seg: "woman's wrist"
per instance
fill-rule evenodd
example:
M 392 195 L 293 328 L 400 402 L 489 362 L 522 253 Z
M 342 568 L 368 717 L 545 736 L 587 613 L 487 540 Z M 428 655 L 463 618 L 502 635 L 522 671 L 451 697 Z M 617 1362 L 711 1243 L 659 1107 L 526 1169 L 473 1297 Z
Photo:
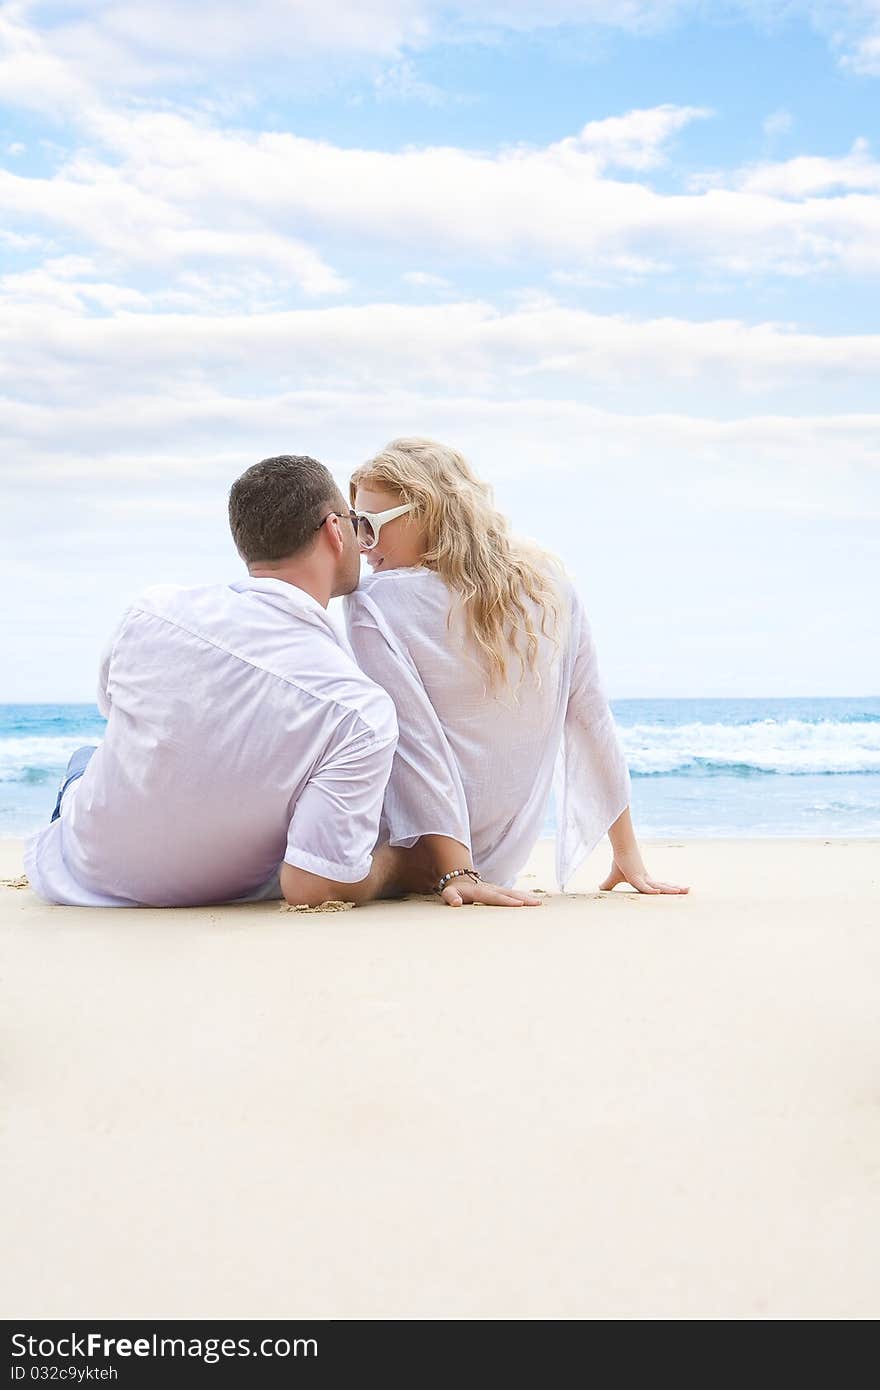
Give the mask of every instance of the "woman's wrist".
M 420 843 L 433 870 L 433 891 L 440 895 L 449 884 L 454 884 L 465 876 L 475 882 L 480 882 L 480 876 L 474 868 L 471 855 L 467 846 L 450 837 L 438 835 L 430 835 L 421 837 Z
M 436 881 L 447 873 L 456 870 L 474 872 L 474 867 L 470 849 L 465 845 L 450 837 L 439 835 L 427 835 L 420 838 L 419 845 Z
M 640 851 L 632 823 L 629 806 L 627 807 L 609 829 L 608 833 L 614 855 L 624 857 L 636 856 L 640 860 L 641 856 Z
M 406 849 L 399 847 L 392 851 L 396 857 L 394 876 L 395 882 L 403 893 L 432 893 L 443 875 L 454 870 L 474 872 L 472 858 L 468 847 L 450 837 L 435 835 L 422 836 L 412 847 Z
M 450 884 L 463 877 L 466 877 L 476 883 L 482 882 L 481 876 L 475 869 L 469 868 L 455 868 L 447 872 L 440 877 L 434 889 L 435 893 L 442 894 L 443 890 Z

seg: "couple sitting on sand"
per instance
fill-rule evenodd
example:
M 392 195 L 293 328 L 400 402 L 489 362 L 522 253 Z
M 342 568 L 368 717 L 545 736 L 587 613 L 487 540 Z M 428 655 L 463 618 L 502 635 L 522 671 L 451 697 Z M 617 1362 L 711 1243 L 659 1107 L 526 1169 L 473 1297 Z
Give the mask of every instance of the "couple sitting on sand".
M 67 768 L 51 823 L 28 842 L 25 863 L 32 887 L 50 902 L 90 906 L 191 905 L 283 897 L 291 904 L 317 905 L 331 899 L 355 902 L 435 890 L 447 904 L 535 905 L 540 899 L 511 887 L 539 837 L 555 773 L 558 877 L 561 887 L 607 831 L 614 859 L 603 890 L 625 881 L 646 894 L 686 892 L 648 876 L 630 823 L 628 772 L 599 676 L 589 625 L 576 593 L 552 557 L 511 537 L 489 493 L 458 452 L 425 439 L 400 439 L 356 471 L 348 507 L 326 467 L 309 458 L 285 456 L 259 462 L 234 482 L 228 503 L 232 535 L 249 575 L 231 585 L 150 589 L 128 609 L 103 658 L 98 699 L 108 724 L 100 747 L 78 749 Z M 344 595 L 350 652 L 326 612 L 331 597 Z M 359 583 L 361 552 L 374 573 Z

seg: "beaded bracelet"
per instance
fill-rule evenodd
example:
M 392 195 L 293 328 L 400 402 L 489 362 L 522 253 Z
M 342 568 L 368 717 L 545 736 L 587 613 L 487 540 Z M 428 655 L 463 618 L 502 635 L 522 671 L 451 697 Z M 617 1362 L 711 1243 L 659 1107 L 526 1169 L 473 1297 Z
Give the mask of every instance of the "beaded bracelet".
M 455 869 L 442 876 L 434 890 L 437 894 L 441 894 L 448 883 L 460 876 L 468 876 L 475 882 L 483 882 L 481 875 L 474 869 Z

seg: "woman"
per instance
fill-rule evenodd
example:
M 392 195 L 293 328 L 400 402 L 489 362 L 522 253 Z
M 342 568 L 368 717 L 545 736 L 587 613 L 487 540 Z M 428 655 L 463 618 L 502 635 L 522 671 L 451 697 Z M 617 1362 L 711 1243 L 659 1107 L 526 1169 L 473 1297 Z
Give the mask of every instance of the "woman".
M 577 595 L 553 557 L 509 535 L 507 523 L 492 503 L 491 492 L 457 451 L 423 438 L 398 438 L 355 472 L 350 485 L 360 544 L 372 572 L 345 601 L 348 635 L 359 664 L 395 701 L 401 734 L 383 809 L 389 844 L 422 853 L 426 844 L 460 845 L 463 873 L 443 885 L 443 896 L 453 905 L 480 899 L 462 861 L 470 852 L 473 866 L 494 884 L 511 885 L 540 835 L 552 787 L 556 789 L 557 875 L 561 889 L 605 833 L 610 835 L 614 861 L 601 889 L 626 881 L 643 893 L 680 893 L 688 890 L 652 879 L 645 868 L 631 824 L 629 775 L 599 675 L 590 629 Z

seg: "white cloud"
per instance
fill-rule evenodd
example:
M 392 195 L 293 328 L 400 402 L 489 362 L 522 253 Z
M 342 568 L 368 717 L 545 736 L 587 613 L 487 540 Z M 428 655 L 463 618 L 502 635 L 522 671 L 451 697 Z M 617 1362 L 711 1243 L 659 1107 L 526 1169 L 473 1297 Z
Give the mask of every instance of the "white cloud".
M 793 127 L 793 117 L 789 111 L 781 109 L 768 114 L 763 123 L 763 129 L 766 136 L 772 139 L 789 133 Z
M 284 283 L 293 283 L 310 295 L 335 294 L 345 288 L 345 282 L 311 246 L 289 232 L 272 230 L 247 216 L 237 215 L 233 196 L 223 216 L 206 218 L 196 199 L 173 188 L 174 178 L 183 179 L 186 173 L 176 166 L 171 145 L 166 149 L 166 195 L 152 190 L 149 166 L 122 168 L 85 153 L 79 153 L 51 178 L 24 176 L 0 169 L 0 194 L 8 219 L 20 218 L 29 229 L 36 223 L 71 236 L 79 243 L 101 253 L 119 273 L 147 268 L 174 276 L 175 268 L 216 263 L 276 271 Z
M 0 276 L 0 302 L 8 311 L 17 305 L 27 306 L 27 310 L 42 313 L 44 308 L 75 313 L 95 307 L 112 311 L 147 307 L 149 302 L 143 294 L 131 288 L 101 281 L 96 278 L 96 268 L 89 258 L 76 256 L 49 258 L 37 269 Z
M 409 271 L 402 274 L 401 278 L 404 282 L 417 288 L 422 287 L 428 289 L 444 290 L 451 288 L 451 282 L 446 278 L 430 272 L 420 271 Z
M 92 86 L 141 90 L 158 85 L 192 84 L 217 71 L 248 85 L 257 68 L 306 74 L 318 55 L 326 62 L 335 58 L 398 59 L 386 82 L 424 100 L 435 89 L 417 79 L 404 56 L 441 42 L 491 42 L 505 33 L 538 31 L 566 24 L 597 26 L 637 33 L 653 33 L 699 5 L 697 0 L 534 0 L 380 0 L 336 0 L 329 6 L 310 0 L 251 0 L 247 6 L 226 0 L 68 0 L 62 5 L 14 0 L 1 11 L 19 64 L 0 70 L 5 90 L 24 105 L 43 102 L 43 109 L 61 109 L 76 102 Z
M 672 263 L 648 256 L 609 253 L 602 257 L 601 274 L 588 271 L 551 271 L 551 278 L 555 284 L 577 288 L 609 287 L 621 284 L 635 284 L 653 275 L 663 274 L 673 269 Z
M 840 67 L 862 76 L 880 76 L 880 6 L 876 0 L 813 0 L 810 7 L 813 21 L 818 29 L 827 37 L 833 50 L 837 53 Z
M 49 484 L 59 506 L 65 495 L 126 497 L 143 486 L 160 502 L 191 490 L 224 488 L 248 463 L 283 450 L 309 452 L 327 462 L 342 482 L 354 466 L 388 439 L 402 433 L 424 433 L 462 447 L 489 480 L 509 491 L 540 476 L 543 498 L 568 490 L 599 512 L 609 498 L 624 499 L 631 522 L 678 509 L 696 521 L 700 515 L 737 511 L 819 518 L 824 514 L 862 523 L 879 515 L 878 462 L 880 415 L 760 415 L 725 421 L 669 412 L 627 414 L 600 409 L 580 402 L 521 395 L 512 400 L 449 393 L 442 396 L 388 386 L 384 389 L 331 389 L 284 392 L 260 399 L 210 392 L 161 398 L 129 390 L 106 402 L 99 413 L 83 404 L 54 409 L 5 403 L 0 408 L 0 421 L 15 461 L 6 471 L 20 498 L 32 491 L 34 506 Z
M 239 391 L 242 378 L 254 378 L 251 394 L 257 402 L 286 391 L 407 390 L 507 399 L 528 390 L 582 401 L 601 401 L 611 388 L 636 411 L 648 398 L 705 403 L 708 389 L 747 412 L 779 391 L 805 392 L 814 409 L 820 398 L 832 402 L 843 387 L 871 402 L 880 366 L 880 335 L 821 336 L 770 323 L 750 325 L 736 320 L 635 319 L 625 315 L 600 315 L 567 308 L 545 297 L 506 314 L 479 300 L 416 305 L 376 304 L 258 314 L 126 313 L 97 318 L 81 310 L 97 293 L 90 262 L 57 264 L 47 284 L 10 276 L 0 324 L 0 384 L 6 396 L 38 401 L 52 388 L 48 412 L 67 403 L 85 401 L 97 413 L 134 379 L 140 390 L 195 401 Z M 54 296 L 57 312 L 47 318 L 42 301 Z
M 661 160 L 664 141 L 701 113 L 692 108 L 661 107 L 588 124 L 580 134 L 539 148 L 521 145 L 489 153 L 451 147 L 412 148 L 397 152 L 343 147 L 290 134 L 219 130 L 181 114 L 90 110 L 86 120 L 94 147 L 77 152 L 50 178 L 28 178 L 0 170 L 0 193 L 10 216 L 76 236 L 78 250 L 94 248 L 126 265 L 166 269 L 206 262 L 279 273 L 280 285 L 298 285 L 306 294 L 334 294 L 344 287 L 343 276 L 323 259 L 315 243 L 343 239 L 396 258 L 403 246 L 433 257 L 436 273 L 466 261 L 495 265 L 537 261 L 556 271 L 602 276 L 606 269 L 641 274 L 679 258 L 691 268 L 695 260 L 721 272 L 802 275 L 834 268 L 873 275 L 880 271 L 880 197 L 854 195 L 875 190 L 877 169 L 859 142 L 845 161 L 790 162 L 750 169 L 721 188 L 721 175 L 686 193 L 661 193 L 644 182 L 611 178 L 602 170 L 611 163 L 644 170 Z M 822 197 L 832 183 L 844 191 Z
M 449 92 L 419 77 L 415 66 L 410 60 L 402 60 L 380 72 L 374 79 L 373 88 L 378 101 L 418 102 L 437 108 L 469 100 L 460 94 Z
M 204 386 L 197 397 L 186 382 L 167 397 L 146 389 L 132 371 L 127 388 L 90 410 L 89 403 L 6 415 L 0 423 L 8 437 L 0 551 L 26 606 L 0 632 L 9 667 L 5 698 L 89 698 L 99 651 L 129 598 L 148 582 L 219 583 L 238 573 L 224 517 L 225 494 L 235 476 L 257 459 L 283 450 L 308 452 L 327 461 L 342 484 L 355 465 L 396 434 L 419 431 L 458 445 L 491 484 L 517 532 L 530 534 L 562 555 L 585 594 L 612 694 L 817 692 L 830 659 L 839 688 L 869 689 L 874 655 L 862 640 L 871 618 L 871 555 L 866 528 L 878 513 L 877 464 L 880 416 L 754 416 L 723 422 L 675 412 L 623 413 L 523 393 L 514 400 L 373 386 L 277 392 L 261 400 Z M 830 637 L 814 660 L 804 614 L 829 626 Z M 718 624 L 734 607 L 744 642 L 730 647 Z M 34 536 L 39 536 L 39 566 L 34 561 Z
M 723 5 L 707 6 L 704 0 L 503 0 L 339 0 L 328 6 L 309 0 L 251 0 L 247 6 L 224 0 L 67 0 L 63 5 L 41 0 L 12 0 L 3 6 L 0 39 L 11 29 L 18 62 L 0 67 L 0 83 L 11 99 L 57 111 L 72 106 L 95 84 L 115 90 L 146 90 L 154 86 L 194 85 L 213 75 L 246 89 L 265 72 L 309 82 L 320 77 L 314 61 L 320 56 L 324 69 L 337 60 L 369 63 L 388 58 L 406 64 L 407 56 L 439 43 L 472 42 L 494 43 L 510 34 L 536 33 L 565 26 L 649 36 L 695 17 L 703 23 L 738 15 L 760 27 L 807 23 L 826 36 L 842 65 L 860 74 L 875 75 L 880 71 L 880 18 L 874 0 L 726 0 Z
M 624 475 L 634 511 L 659 505 L 701 512 L 746 511 L 859 520 L 879 512 L 880 417 L 874 409 L 840 411 L 839 386 L 861 378 L 869 404 L 880 365 L 880 336 L 824 338 L 775 326 L 589 315 L 545 303 L 504 315 L 479 302 L 437 307 L 380 305 L 218 318 L 120 313 L 104 318 L 7 306 L 3 321 L 0 427 L 8 444 L 4 465 L 9 491 L 87 491 L 112 483 L 112 496 L 128 496 L 132 487 L 149 487 L 160 508 L 187 487 L 210 488 L 270 452 L 306 450 L 332 463 L 341 479 L 360 458 L 396 433 L 427 433 L 462 444 L 495 480 L 576 475 L 579 494 L 612 495 Z M 799 387 L 797 411 L 755 407 L 737 393 Z M 722 383 L 726 415 L 707 415 L 706 382 Z M 59 268 L 58 280 L 74 285 L 89 266 Z M 622 387 L 626 390 L 614 410 L 603 401 Z
M 869 76 L 880 76 L 880 33 L 875 33 L 866 34 L 856 42 L 852 52 L 844 56 L 843 64 L 859 74 Z
M 305 224 L 319 233 L 357 235 L 363 242 L 386 246 L 417 243 L 442 257 L 505 260 L 534 256 L 557 262 L 557 268 L 596 267 L 624 256 L 662 260 L 670 255 L 699 256 L 714 265 L 802 273 L 835 265 L 880 269 L 880 201 L 837 197 L 793 202 L 754 189 L 716 189 L 686 194 L 661 194 L 643 183 L 603 177 L 605 162 L 656 163 L 663 139 L 695 116 L 691 109 L 661 108 L 587 126 L 581 135 L 540 148 L 517 146 L 490 155 L 454 148 L 408 149 L 398 153 L 346 148 L 284 134 L 253 136 L 209 130 L 176 117 L 142 117 L 107 130 L 140 194 L 146 185 L 183 214 L 189 207 L 232 208 L 279 227 Z
M 50 4 L 27 7 L 44 38 L 44 52 L 68 70 L 83 74 L 90 82 L 144 88 L 159 84 L 192 83 L 219 69 L 245 78 L 247 68 L 258 62 L 304 69 L 317 55 L 350 54 L 385 57 L 428 40 L 432 5 L 421 0 L 334 0 L 333 5 L 320 5 L 311 0 L 251 0 L 245 7 L 231 0 L 123 0 L 75 0 L 60 9 Z M 21 14 L 26 7 L 17 4 L 12 10 Z
M 57 53 L 40 33 L 26 22 L 29 11 L 27 3 L 8 3 L 0 7 L 0 92 L 5 106 L 32 109 L 60 116 L 70 110 L 82 109 L 93 101 L 94 95 L 90 79 L 79 72 L 76 66 Z
M 781 162 L 765 162 L 723 174 L 718 174 L 695 180 L 696 186 L 728 186 L 743 192 L 770 197 L 801 200 L 835 191 L 880 193 L 880 164 L 871 155 L 869 143 L 864 137 L 854 141 L 849 153 L 841 157 L 800 156 Z
M 574 155 L 586 154 L 594 156 L 597 171 L 609 166 L 645 170 L 665 163 L 668 157 L 665 148 L 672 136 L 695 120 L 704 119 L 714 114 L 708 109 L 665 104 L 654 108 L 631 111 L 622 116 L 612 117 L 587 123 L 579 134 L 549 147 L 549 152 L 561 155 L 570 152 Z

